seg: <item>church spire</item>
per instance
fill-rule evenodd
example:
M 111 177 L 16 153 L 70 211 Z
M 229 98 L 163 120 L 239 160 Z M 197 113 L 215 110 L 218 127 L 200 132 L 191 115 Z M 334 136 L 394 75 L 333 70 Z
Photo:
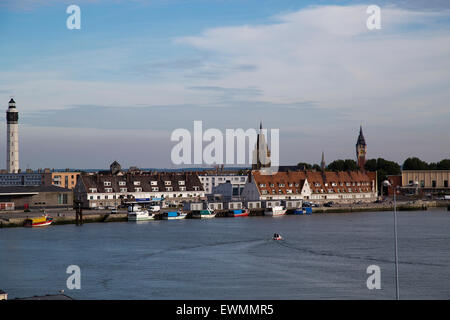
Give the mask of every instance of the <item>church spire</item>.
M 325 165 L 324 151 L 322 151 L 321 167 L 322 172 L 326 171 L 325 170 L 325 167 L 326 163 Z

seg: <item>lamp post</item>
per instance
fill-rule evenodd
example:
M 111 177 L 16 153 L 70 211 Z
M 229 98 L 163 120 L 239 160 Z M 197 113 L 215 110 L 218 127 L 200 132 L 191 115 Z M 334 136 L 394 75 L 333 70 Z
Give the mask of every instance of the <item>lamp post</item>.
M 397 227 L 397 223 L 396 202 L 396 196 L 397 188 L 391 185 L 391 184 L 388 180 L 384 180 L 386 181 L 383 181 L 383 186 L 389 187 L 393 187 L 394 190 L 394 232 L 395 244 L 394 248 L 395 256 L 395 273 L 396 293 L 396 299 L 399 300 L 399 287 L 398 266 L 398 246 Z

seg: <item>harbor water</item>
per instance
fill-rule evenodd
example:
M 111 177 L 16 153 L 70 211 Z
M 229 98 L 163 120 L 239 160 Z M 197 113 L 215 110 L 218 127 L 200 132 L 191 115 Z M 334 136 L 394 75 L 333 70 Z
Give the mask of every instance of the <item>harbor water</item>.
M 364 212 L 362 213 L 316 214 L 305 216 L 219 218 L 202 220 L 148 221 L 143 222 L 91 223 L 78 227 L 74 225 L 50 226 L 42 229 L 10 228 L 0 229 L 0 288 L 8 293 L 10 298 L 50 294 L 55 294 L 62 290 L 75 299 L 395 299 L 393 212 Z M 443 208 L 424 211 L 398 212 L 400 299 L 450 299 L 450 213 Z M 71 265 L 78 265 L 81 271 L 81 289 L 68 290 L 66 268 Z M 369 276 L 366 269 L 373 264 L 380 267 L 381 289 L 369 290 L 366 283 Z M 273 233 L 280 233 L 285 240 L 272 241 Z

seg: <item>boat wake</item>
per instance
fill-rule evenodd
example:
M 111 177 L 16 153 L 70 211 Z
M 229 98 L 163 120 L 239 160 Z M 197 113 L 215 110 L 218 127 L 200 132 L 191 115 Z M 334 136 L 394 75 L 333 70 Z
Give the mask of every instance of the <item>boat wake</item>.
M 396 262 L 393 260 L 380 258 L 376 258 L 368 256 L 358 256 L 347 254 L 325 251 L 321 251 L 305 248 L 300 248 L 294 246 L 288 242 L 284 241 L 274 241 L 277 245 L 282 246 L 289 249 L 307 253 L 314 255 L 318 255 L 322 256 L 343 258 L 347 259 L 372 261 L 379 262 L 390 263 L 394 264 Z M 399 264 L 410 265 L 417 265 L 439 267 L 448 267 L 447 265 L 428 263 L 423 262 L 403 261 L 399 260 Z

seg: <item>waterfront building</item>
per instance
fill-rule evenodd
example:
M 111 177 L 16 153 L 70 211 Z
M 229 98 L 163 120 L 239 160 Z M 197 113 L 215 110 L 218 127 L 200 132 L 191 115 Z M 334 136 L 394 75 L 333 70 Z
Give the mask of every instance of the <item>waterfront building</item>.
M 101 171 L 97 173 L 82 173 L 79 177 L 74 190 L 74 196 L 77 201 L 81 201 L 83 208 L 90 208 L 113 207 L 120 205 L 122 201 L 149 201 L 163 198 L 172 203 L 177 204 L 188 201 L 205 200 L 205 192 L 197 174 L 190 172 L 153 172 L 137 170 L 122 171 L 119 164 L 115 161 L 108 171 Z
M 224 183 L 220 184 L 217 186 L 213 187 L 213 190 L 211 194 L 207 194 L 209 200 L 210 199 L 215 199 L 219 198 L 223 200 L 224 201 L 236 201 L 240 200 L 242 191 L 243 191 L 245 184 L 245 182 L 241 184 L 236 186 L 236 185 L 231 183 L 231 180 L 228 180 Z M 247 180 L 247 177 L 245 177 L 245 181 Z
M 2 186 L 0 188 L 0 203 L 13 203 L 15 209 L 47 208 L 56 208 L 73 207 L 73 193 L 71 190 L 54 186 L 44 186 L 10 186 L 6 187 Z
M 242 199 L 247 202 L 260 201 L 285 200 L 303 200 L 311 198 L 311 192 L 310 185 L 303 171 L 297 171 L 279 172 L 271 175 L 263 174 L 258 170 L 253 170 L 249 176 L 248 182 L 245 187 L 242 194 Z
M 265 175 L 255 170 L 251 174 L 242 194 L 242 198 L 246 201 L 299 200 L 310 200 L 317 203 L 322 203 L 330 201 L 338 203 L 348 203 L 360 201 L 365 202 L 374 202 L 377 198 L 376 172 L 336 172 L 326 171 L 322 172 L 312 171 L 282 171 L 272 175 Z
M 361 125 L 360 128 L 360 132 L 357 140 L 356 147 L 356 152 L 357 164 L 359 168 L 361 171 L 365 171 L 365 167 L 367 150 L 367 145 L 363 134 L 362 127 Z
M 12 97 L 9 102 L 9 106 L 6 112 L 7 128 L 7 150 L 6 154 L 7 156 L 6 163 L 7 173 L 19 173 L 19 155 L 18 122 L 19 114 L 16 108 L 15 102 Z
M 238 196 L 241 194 L 244 187 L 247 181 L 248 176 L 237 172 L 229 171 L 221 171 L 219 172 L 199 172 L 198 175 L 206 194 L 212 194 L 214 193 L 213 189 L 216 188 L 222 184 L 229 182 L 232 186 L 232 196 Z
M 67 168 L 66 171 L 48 171 L 43 173 L 43 184 L 46 185 L 53 185 L 70 189 L 73 189 L 75 186 L 79 176 L 80 176 L 80 172 L 71 171 Z
M 367 202 L 372 202 L 377 200 L 377 172 L 349 171 L 342 171 L 336 172 L 330 171 L 320 172 L 306 171 L 305 175 L 310 183 L 311 189 L 311 195 L 310 199 L 314 202 L 321 203 L 331 201 L 338 203 Z
M 33 172 L 26 172 L 24 173 L 0 173 L 0 187 L 3 186 L 38 186 L 43 184 L 43 177 L 41 173 Z
M 431 194 L 429 195 L 445 194 L 450 195 L 450 188 L 449 184 L 450 178 L 450 170 L 403 170 L 401 177 L 401 185 L 403 193 L 414 194 Z

